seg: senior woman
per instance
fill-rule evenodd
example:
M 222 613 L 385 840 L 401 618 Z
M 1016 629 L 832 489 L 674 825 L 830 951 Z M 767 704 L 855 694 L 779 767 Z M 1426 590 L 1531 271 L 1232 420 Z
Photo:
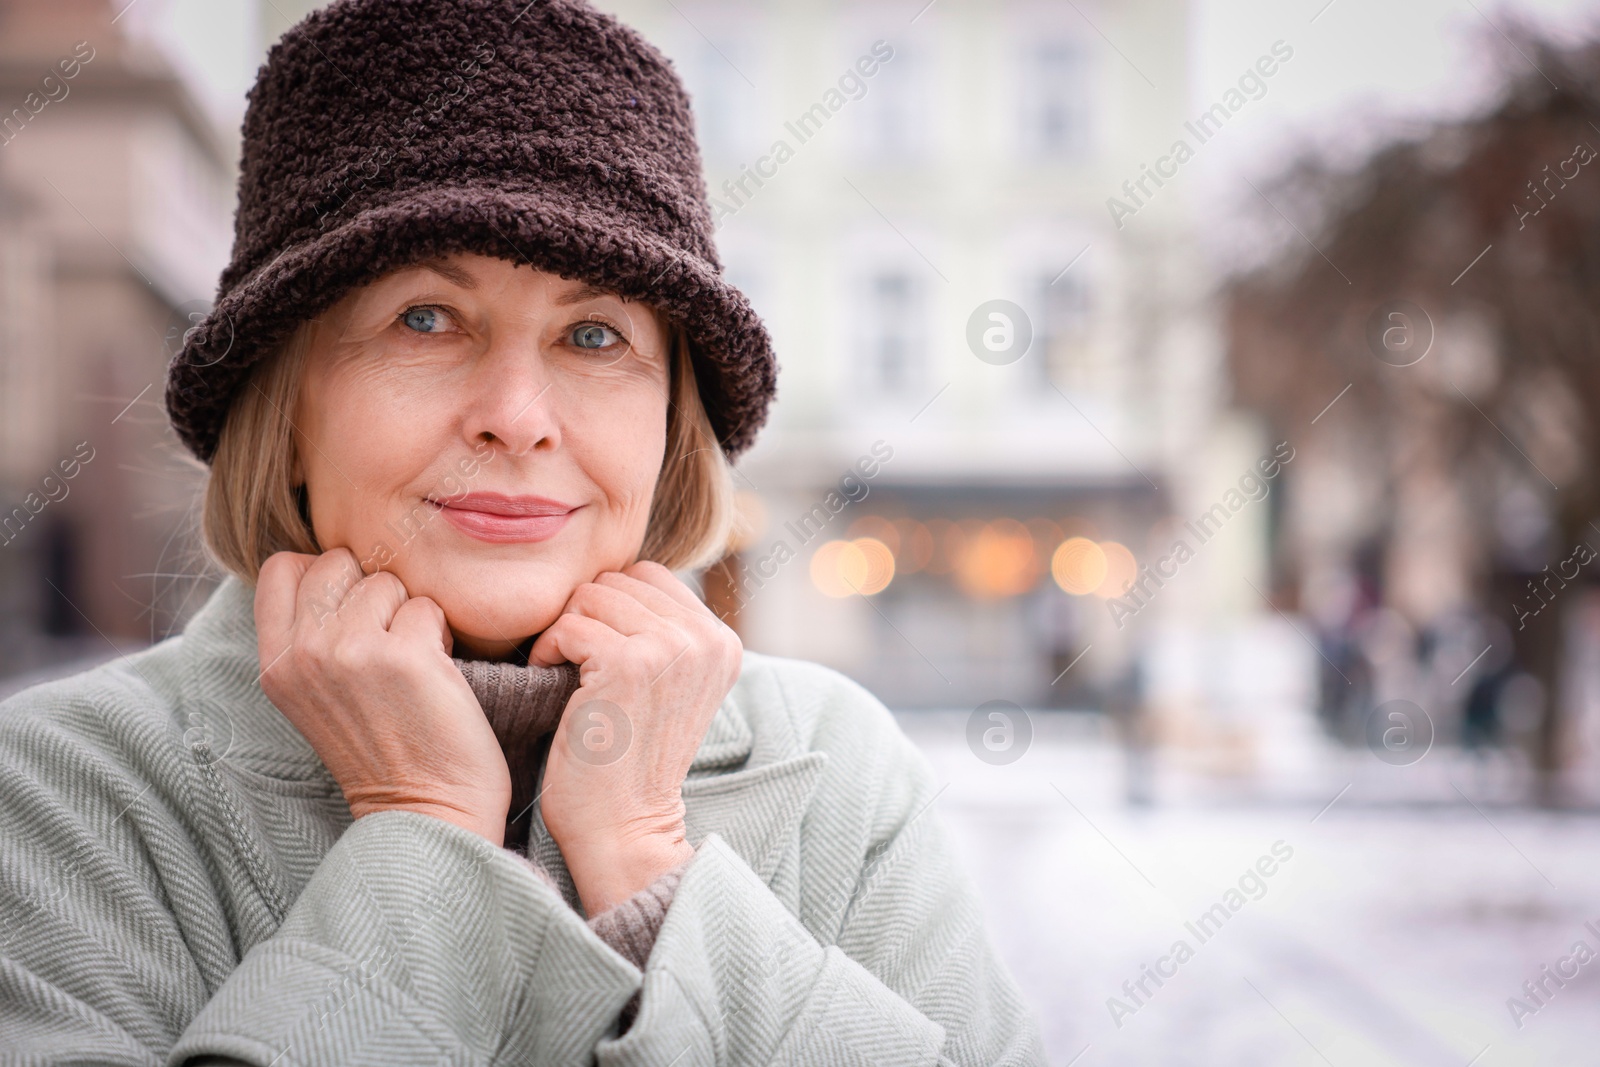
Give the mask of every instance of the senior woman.
M 845 678 L 813 665 L 750 654 L 675 574 L 714 559 L 729 533 L 729 466 L 763 422 L 776 374 L 764 328 L 720 273 L 686 98 L 667 62 L 632 32 L 575 0 L 341 0 L 290 31 L 262 68 L 247 111 L 235 248 L 216 305 L 170 368 L 167 404 L 180 439 L 211 468 L 203 521 L 208 548 L 230 574 L 179 637 L 92 671 L 18 695 L 0 711 L 0 1063 L 990 1064 L 1043 1062 L 1037 1027 L 987 941 L 974 897 L 931 806 L 938 784 L 879 702 Z

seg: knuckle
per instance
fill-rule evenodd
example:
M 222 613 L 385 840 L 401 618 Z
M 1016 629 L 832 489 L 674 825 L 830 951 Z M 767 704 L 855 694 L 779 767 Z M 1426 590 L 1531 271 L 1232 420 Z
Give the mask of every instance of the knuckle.
M 349 548 L 339 547 L 328 551 L 320 558 L 329 561 L 331 567 L 338 575 L 346 588 L 357 582 L 364 576 L 356 556 Z
M 342 546 L 327 550 L 321 558 L 336 561 L 341 564 L 358 565 L 355 555 L 349 548 Z
M 403 584 L 397 576 L 390 572 L 379 570 L 363 579 L 364 583 L 368 583 L 374 592 L 396 592 L 403 595 L 405 591 Z
M 345 640 L 333 644 L 327 653 L 325 662 L 334 669 L 346 672 L 357 672 L 368 662 L 368 654 L 363 641 Z
M 436 602 L 428 601 L 427 603 L 417 606 L 422 618 L 429 626 L 442 632 L 447 632 L 447 618 L 442 608 Z
M 326 565 L 343 572 L 359 566 L 355 558 L 355 553 L 341 546 L 336 549 L 329 549 L 317 558 L 318 561 L 326 561 Z
M 258 586 L 262 585 L 273 586 L 291 580 L 297 567 L 297 561 L 304 558 L 301 554 L 285 551 L 279 551 L 269 556 L 259 567 L 257 580 Z
M 308 670 L 319 672 L 325 672 L 337 666 L 338 645 L 332 641 L 316 640 L 308 643 L 298 654 L 301 661 Z

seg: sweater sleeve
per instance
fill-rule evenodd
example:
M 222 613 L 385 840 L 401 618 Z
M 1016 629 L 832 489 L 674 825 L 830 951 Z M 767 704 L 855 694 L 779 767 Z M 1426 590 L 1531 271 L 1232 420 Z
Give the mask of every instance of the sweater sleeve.
M 685 861 L 627 900 L 588 920 L 588 926 L 609 946 L 642 971 L 683 873 L 690 861 Z M 558 894 L 559 886 L 545 868 L 532 858 L 519 855 L 519 859 L 543 882 Z
M 588 925 L 606 944 L 641 971 L 645 967 L 661 925 L 691 858 L 661 876 L 650 885 L 604 912 L 588 919 Z M 640 994 L 636 991 L 626 1004 L 620 1016 L 619 1032 L 626 1032 L 637 1014 Z M 542 865 L 529 857 L 518 856 L 534 873 L 554 891 L 559 892 L 559 886 Z
M 638 984 L 638 971 L 609 951 L 554 891 L 508 852 L 453 824 L 410 812 L 387 812 L 358 819 L 331 850 L 275 935 L 254 949 L 186 1029 L 167 1061 L 172 1066 L 227 1055 L 251 1064 L 272 1064 L 286 1056 L 312 1063 L 493 1062 L 508 1046 L 533 1063 L 583 1063 L 583 1052 L 608 1032 Z

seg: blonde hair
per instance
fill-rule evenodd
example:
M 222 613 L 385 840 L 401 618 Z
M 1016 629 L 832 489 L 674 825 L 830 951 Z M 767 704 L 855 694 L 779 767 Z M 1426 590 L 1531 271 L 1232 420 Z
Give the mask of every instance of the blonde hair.
M 295 429 L 291 418 L 316 324 L 306 320 L 274 354 L 255 368 L 229 409 L 213 458 L 203 504 L 202 533 L 206 551 L 218 565 L 253 586 L 263 562 L 275 552 L 321 553 L 303 503 L 303 488 L 295 485 Z M 700 398 L 686 330 L 668 323 L 669 391 L 665 454 L 639 556 L 676 570 L 696 570 L 716 562 L 725 554 L 735 516 L 730 468 Z

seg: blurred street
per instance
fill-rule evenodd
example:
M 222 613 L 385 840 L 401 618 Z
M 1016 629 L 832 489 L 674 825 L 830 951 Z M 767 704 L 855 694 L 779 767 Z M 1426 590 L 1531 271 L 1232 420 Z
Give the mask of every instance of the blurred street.
M 1013 972 L 1040 1011 L 1052 1063 L 1200 1065 L 1479 1067 L 1590 1062 L 1600 995 L 1594 967 L 1583 968 L 1517 1028 L 1506 1002 L 1581 941 L 1600 949 L 1586 922 L 1600 926 L 1600 820 L 1592 813 L 1542 813 L 1492 801 L 1496 772 L 1446 749 L 1431 752 L 1413 767 L 1390 767 L 1368 755 L 1325 749 L 1315 771 L 1267 796 L 1260 787 L 1226 788 L 1172 768 L 1156 770 L 1156 803 L 1140 810 L 1124 803 L 1124 759 L 1095 716 L 1036 712 L 1032 747 L 1015 764 L 994 767 L 974 758 L 965 741 L 967 713 L 904 713 L 899 720 L 948 784 L 934 808 L 954 832 L 988 908 L 991 928 Z M 1264 887 L 1204 943 L 1186 930 L 1280 840 L 1294 851 Z M 1181 938 L 1195 947 L 1195 955 L 1117 1027 L 1106 1005 L 1113 995 L 1134 1006 L 1122 989 Z

